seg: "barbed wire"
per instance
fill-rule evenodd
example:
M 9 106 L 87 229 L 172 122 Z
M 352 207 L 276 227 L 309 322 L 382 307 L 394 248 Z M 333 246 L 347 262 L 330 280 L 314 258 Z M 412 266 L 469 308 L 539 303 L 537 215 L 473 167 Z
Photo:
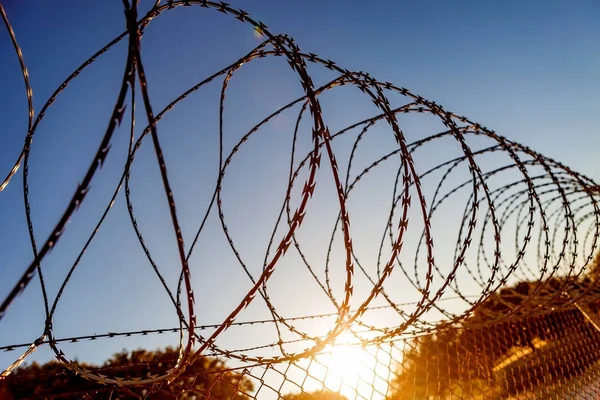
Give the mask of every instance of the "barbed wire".
M 599 299 L 598 274 L 592 274 L 600 233 L 600 188 L 594 181 L 557 162 L 392 83 L 378 81 L 367 73 L 347 70 L 332 61 L 301 50 L 290 36 L 271 34 L 267 26 L 225 3 L 202 0 L 159 1 L 143 16 L 138 18 L 137 3 L 124 0 L 127 29 L 83 63 L 55 90 L 36 115 L 33 108 L 33 93 L 24 57 L 3 7 L 0 11 L 20 64 L 28 101 L 28 129 L 23 148 L 0 186 L 2 192 L 23 166 L 23 194 L 33 259 L 0 305 L 0 323 L 19 294 L 38 276 L 45 309 L 44 331 L 34 342 L 0 346 L 1 352 L 27 348 L 0 376 L 7 377 L 39 347 L 47 345 L 61 364 L 79 376 L 107 385 L 160 387 L 170 384 L 198 359 L 207 355 L 223 357 L 247 366 L 289 364 L 315 359 L 347 332 L 369 332 L 354 339 L 363 346 L 378 346 L 395 341 L 437 334 L 455 326 L 483 329 L 517 319 L 536 318 L 544 312 L 579 309 Z M 180 326 L 175 328 L 141 330 L 55 338 L 53 322 L 59 302 L 75 270 L 106 219 L 123 187 L 129 218 L 143 252 L 173 306 Z M 30 204 L 28 168 L 33 136 L 46 113 L 73 80 L 118 42 L 128 40 L 127 57 L 120 88 L 102 140 L 67 207 L 45 242 L 36 242 Z M 155 112 L 142 60 L 141 42 L 147 25 L 173 8 L 199 6 L 231 16 L 259 32 L 265 40 L 247 54 L 189 88 L 160 111 Z M 225 209 L 223 183 L 230 175 L 231 164 L 247 141 L 275 118 L 294 108 L 300 108 L 293 131 L 286 190 L 264 256 L 262 272 L 253 274 L 229 228 L 231 221 Z M 219 168 L 209 204 L 187 252 L 157 124 L 169 112 L 190 95 L 216 79 L 222 79 L 219 108 Z M 244 134 L 228 153 L 224 149 L 225 105 L 231 78 L 244 66 L 256 60 L 271 57 L 284 58 L 302 86 L 303 94 L 265 117 Z M 220 324 L 197 325 L 190 260 L 209 217 L 215 213 L 230 249 L 252 285 Z M 52 302 L 47 295 L 42 262 L 59 242 L 90 190 L 90 185 L 109 156 L 114 133 L 124 120 L 127 106 L 130 111 L 128 156 L 119 181 L 102 214 L 68 272 Z M 158 375 L 123 378 L 80 367 L 61 350 L 60 343 L 165 333 L 179 333 L 178 360 Z M 131 197 L 131 169 L 138 151 L 148 135 L 152 141 L 178 250 L 180 272 L 176 290 L 169 286 L 141 232 Z M 359 258 L 351 226 L 350 204 L 357 189 L 379 167 L 390 164 L 395 170 L 387 219 L 375 262 Z M 269 285 L 280 261 L 293 250 L 336 312 L 285 318 L 271 298 Z M 337 203 L 337 216 L 329 238 L 325 261 L 313 262 L 309 245 L 303 245 L 300 233 L 324 171 L 330 176 Z M 331 133 L 320 99 L 324 93 L 343 87 L 356 87 L 377 109 L 376 114 Z M 460 194 L 466 194 L 450 269 L 435 257 L 432 222 Z M 217 345 L 217 339 L 229 329 L 256 324 L 272 324 L 278 339 L 238 350 Z M 356 160 L 367 135 L 383 123 L 390 129 L 397 147 L 361 166 Z M 410 142 L 402 129 L 401 118 L 408 114 L 425 115 L 440 122 L 444 129 Z M 443 160 L 421 173 L 417 167 L 424 147 L 453 140 L 462 154 Z M 396 302 L 392 283 L 394 271 L 420 298 L 414 302 Z M 267 307 L 272 318 L 238 322 L 243 311 L 259 298 Z M 334 271 L 333 253 L 340 240 L 343 245 L 343 292 L 336 296 L 335 286 L 340 282 Z M 325 334 L 315 335 L 296 324 L 299 320 L 334 319 Z M 320 86 L 315 85 L 308 71 L 310 65 L 330 71 L 337 77 Z M 335 143 L 357 131 L 345 165 L 334 149 Z M 399 320 L 383 325 L 368 321 L 371 312 L 383 309 L 392 311 Z M 137 138 L 135 129 L 137 100 L 141 94 L 147 125 Z M 299 147 L 304 119 L 309 119 L 311 148 L 306 154 Z M 418 238 L 411 267 L 405 255 L 411 239 Z M 279 355 L 255 355 L 254 350 L 277 347 Z M 477 293 L 467 293 L 458 277 L 467 277 Z M 365 293 L 357 293 L 355 284 L 363 278 L 371 288 Z M 521 280 L 529 283 L 521 292 L 507 287 Z M 502 155 L 504 164 L 488 166 L 486 160 Z M 393 107 L 389 97 L 400 96 L 406 104 Z M 304 350 L 292 351 L 290 344 L 300 342 L 308 344 Z M 488 142 L 483 148 L 469 143 L 480 137 Z M 452 174 L 468 170 L 467 177 L 459 181 Z M 437 178 L 431 195 L 424 183 Z M 502 247 L 507 240 L 515 241 L 511 250 Z M 460 303 L 462 307 L 446 306 L 448 300 Z M 495 301 L 496 309 L 481 306 Z M 516 220 L 513 235 L 506 234 Z M 286 334 L 295 335 L 296 339 L 283 339 Z

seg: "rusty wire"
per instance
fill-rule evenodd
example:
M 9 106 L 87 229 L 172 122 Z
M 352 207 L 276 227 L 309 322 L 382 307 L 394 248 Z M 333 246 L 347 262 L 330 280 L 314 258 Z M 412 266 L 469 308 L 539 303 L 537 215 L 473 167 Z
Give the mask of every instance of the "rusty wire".
M 24 147 L 0 187 L 5 190 L 22 164 L 26 215 L 34 258 L 0 306 L 0 322 L 16 297 L 39 275 L 46 312 L 46 323 L 39 338 L 31 343 L 0 346 L 3 351 L 26 349 L 1 375 L 7 378 L 37 347 L 49 345 L 59 362 L 74 373 L 111 387 L 147 386 L 150 391 L 171 390 L 167 387 L 202 355 L 219 356 L 237 363 L 235 368 L 259 383 L 257 392 L 243 395 L 259 398 L 264 391 L 282 392 L 263 376 L 272 370 L 302 391 L 304 384 L 288 376 L 289 368 L 298 368 L 309 378 L 321 358 L 341 336 L 351 331 L 354 338 L 351 344 L 387 353 L 387 389 L 378 388 L 373 375 L 372 390 L 385 397 L 397 382 L 396 393 L 405 393 L 405 382 L 391 372 L 396 364 L 410 373 L 420 369 L 409 360 L 428 338 L 446 338 L 461 327 L 501 355 L 518 345 L 497 345 L 492 333 L 497 326 L 514 326 L 512 321 L 528 320 L 538 327 L 547 323 L 539 316 L 553 312 L 567 324 L 590 322 L 582 331 L 548 332 L 536 336 L 539 349 L 553 340 L 581 352 L 575 343 L 580 335 L 593 338 L 599 334 L 593 328 L 598 275 L 591 272 L 600 234 L 600 190 L 595 182 L 557 162 L 392 83 L 378 81 L 367 73 L 347 70 L 315 54 L 303 52 L 290 37 L 270 33 L 267 26 L 225 3 L 200 0 L 157 2 L 147 14 L 138 18 L 136 2 L 124 1 L 128 28 L 77 68 L 52 94 L 36 117 L 25 60 L 2 6 L 0 10 L 20 63 L 28 98 L 29 124 Z M 148 261 L 170 299 L 180 322 L 180 327 L 55 338 L 52 320 L 68 282 L 124 186 L 129 219 Z M 30 149 L 37 127 L 57 98 L 80 73 L 121 40 L 128 40 L 127 59 L 120 90 L 103 137 L 93 159 L 58 223 L 44 243 L 36 243 L 29 201 L 28 168 Z M 246 55 L 188 89 L 159 112 L 153 110 L 140 49 L 144 30 L 153 20 L 177 7 L 198 6 L 226 14 L 258 30 L 266 39 Z M 286 194 L 266 250 L 262 272 L 257 276 L 248 268 L 229 229 L 230 222 L 223 206 L 223 182 L 235 157 L 247 141 L 278 115 L 300 106 L 294 130 Z M 190 94 L 221 78 L 219 171 L 209 206 L 187 253 L 158 133 L 158 122 Z M 223 149 L 223 127 L 229 82 L 244 65 L 265 57 L 284 57 L 302 85 L 304 95 L 276 110 L 249 130 L 227 154 Z M 127 106 L 131 113 L 128 158 L 112 197 L 52 302 L 45 289 L 42 261 L 59 242 L 68 222 L 85 200 L 92 181 L 109 155 L 114 132 L 125 116 Z M 217 213 L 225 239 L 253 286 L 224 321 L 210 325 L 197 325 L 190 260 L 208 216 Z M 130 173 L 137 152 L 147 135 L 153 143 L 179 253 L 180 274 L 177 289 L 168 286 L 140 230 L 131 198 Z M 179 356 L 168 369 L 156 374 L 126 378 L 80 367 L 60 348 L 61 343 L 163 333 L 179 333 Z M 364 260 L 356 255 L 349 205 L 356 188 L 383 164 L 396 167 L 393 193 L 376 260 Z M 289 318 L 281 314 L 269 295 L 270 280 L 281 259 L 293 250 L 337 312 Z M 310 247 L 303 245 L 299 235 L 321 176 L 326 172 L 333 182 L 338 208 L 325 259 L 317 263 L 309 259 Z M 320 95 L 344 86 L 357 87 L 377 108 L 375 115 L 334 132 L 329 132 L 327 116 L 320 107 Z M 467 193 L 460 224 L 451 265 L 435 257 L 432 221 L 449 200 L 460 193 Z M 506 395 L 550 389 L 516 384 L 518 368 L 508 371 L 509 361 L 471 371 L 481 382 L 503 369 L 504 378 L 494 377 L 495 387 L 461 389 L 461 398 L 466 390 L 485 397 L 496 389 Z M 253 324 L 271 324 L 277 329 L 279 339 L 243 349 L 223 348 L 216 339 L 226 331 Z M 387 124 L 397 145 L 365 166 L 355 167 L 355 158 L 365 137 L 379 124 Z M 409 143 L 402 129 L 401 117 L 419 113 L 437 119 L 444 129 Z M 453 140 L 461 152 L 419 173 L 418 160 L 427 156 L 422 149 L 442 140 Z M 343 294 L 335 293 L 330 255 L 339 236 L 344 245 Z M 239 322 L 239 316 L 254 301 L 263 301 L 269 309 L 272 319 Z M 389 283 L 393 274 L 421 296 L 412 304 L 395 301 L 394 287 Z M 430 375 L 420 389 L 437 396 L 460 389 L 443 385 L 441 378 Z M 315 335 L 296 324 L 301 319 L 330 319 L 326 334 Z M 327 83 L 316 87 L 307 66 L 323 67 L 337 75 Z M 141 96 L 148 124 L 137 138 L 134 130 L 136 101 Z M 305 118 L 311 122 L 311 150 L 304 155 L 297 148 Z M 348 160 L 337 159 L 334 144 L 345 137 L 355 137 Z M 369 314 L 382 308 L 393 311 L 398 319 L 391 323 L 372 323 Z M 370 290 L 359 295 L 353 289 L 358 276 L 368 282 Z M 408 237 L 418 238 L 412 263 L 406 256 Z M 467 276 L 478 290 L 467 293 L 458 276 Z M 580 369 L 592 368 L 591 377 L 598 372 L 592 355 Z M 451 175 L 460 169 L 468 171 L 464 180 L 452 180 Z M 505 158 L 500 165 L 484 163 L 498 154 Z M 388 97 L 401 96 L 406 103 L 394 107 Z M 527 290 L 509 289 L 518 282 L 528 282 Z M 422 184 L 436 178 L 432 194 Z M 486 146 L 472 146 L 471 141 L 486 138 Z M 291 350 L 290 343 L 302 342 L 304 350 Z M 506 233 L 511 221 L 516 221 L 514 232 Z M 460 307 L 444 305 L 449 300 L 460 302 Z M 325 376 L 312 377 L 326 386 Z M 284 339 L 284 332 L 293 334 L 297 339 Z M 497 177 L 510 177 L 504 183 Z

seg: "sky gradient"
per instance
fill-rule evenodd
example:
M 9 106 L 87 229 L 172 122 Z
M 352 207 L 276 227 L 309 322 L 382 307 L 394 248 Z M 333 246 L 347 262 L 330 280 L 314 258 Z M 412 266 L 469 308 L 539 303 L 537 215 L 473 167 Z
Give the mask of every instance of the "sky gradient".
M 368 71 L 376 79 L 395 83 L 556 160 L 593 179 L 599 180 L 600 116 L 600 4 L 594 1 L 466 2 L 395 2 L 321 1 L 285 2 L 270 1 L 230 2 L 266 24 L 272 33 L 289 33 L 304 52 L 315 53 L 350 70 Z M 82 260 L 59 303 L 54 323 L 56 337 L 178 326 L 173 307 L 147 261 L 131 227 L 122 191 L 105 223 Z M 29 182 L 32 217 L 38 244 L 45 240 L 67 204 L 101 140 L 119 88 L 127 51 L 125 40 L 84 71 L 50 107 L 35 136 L 30 157 Z M 262 41 L 250 27 L 216 11 L 193 7 L 176 9 L 153 20 L 143 35 L 142 52 L 155 114 L 189 87 L 241 57 Z M 59 84 L 88 57 L 126 29 L 121 2 L 6 2 L 4 6 L 22 50 L 31 79 L 36 114 Z M 223 181 L 223 205 L 231 232 L 252 274 L 259 273 L 287 180 L 290 138 L 298 109 L 281 114 L 237 153 Z M 187 248 L 210 200 L 218 166 L 219 100 L 221 85 L 211 83 L 170 112 L 158 125 Z M 227 153 L 246 131 L 273 111 L 303 94 L 296 75 L 280 57 L 251 62 L 232 78 L 226 100 L 224 145 Z M 233 257 L 214 212 L 191 260 L 199 324 L 220 323 L 252 284 Z M 68 227 L 63 239 L 42 264 L 51 302 L 116 187 L 127 156 L 129 115 L 114 136 L 110 157 L 92 184 L 92 191 Z M 150 141 L 144 141 L 132 169 L 131 195 L 139 227 L 170 289 L 176 288 L 179 266 L 168 211 Z M 0 58 L 1 118 L 4 127 L 0 140 L 0 173 L 4 176 L 17 158 L 27 131 L 27 104 L 19 65 L 6 30 L 0 30 Z M 32 259 L 23 203 L 23 169 L 0 195 L 0 300 L 7 294 Z M 307 272 L 296 267 L 298 259 L 289 258 L 275 274 L 268 292 L 285 317 L 332 312 L 336 309 L 313 292 L 315 286 Z M 13 304 L 0 324 L 0 346 L 32 341 L 42 333 L 44 313 L 37 277 Z M 365 255 L 376 251 L 382 232 L 377 210 L 385 209 L 389 182 L 377 177 L 362 193 L 354 213 L 356 225 L 364 227 L 357 235 L 364 244 Z M 377 111 L 365 97 L 344 88 L 323 95 L 324 119 L 333 132 Z M 124 347 L 177 345 L 177 335 L 149 337 L 65 345 L 65 352 L 84 361 L 99 362 Z M 317 202 L 319 212 L 307 219 L 302 239 L 320 262 L 338 209 L 326 189 Z M 259 327 L 243 327 L 226 331 L 220 343 L 230 349 L 253 344 L 252 336 L 274 335 Z M 408 141 L 444 128 L 436 120 L 405 118 Z M 416 160 L 420 171 L 457 152 L 442 142 Z M 366 146 L 365 161 L 394 147 L 392 137 L 374 137 Z M 239 320 L 269 318 L 266 307 L 253 304 Z M 335 77 L 321 67 L 308 67 L 318 86 Z M 141 102 L 136 103 L 136 138 L 146 125 Z M 435 237 L 443 250 L 445 221 L 441 221 Z M 28 360 L 48 360 L 52 354 L 43 348 Z M 18 353 L 0 353 L 0 362 L 6 367 Z M 310 150 L 309 126 L 304 124 L 303 149 Z M 398 302 L 415 300 L 409 292 L 396 295 Z M 340 142 L 338 152 L 347 154 L 352 142 Z M 142 1 L 140 7 L 146 11 L 153 2 Z M 341 292 L 343 279 L 332 286 Z M 332 188 L 325 175 L 323 186 Z

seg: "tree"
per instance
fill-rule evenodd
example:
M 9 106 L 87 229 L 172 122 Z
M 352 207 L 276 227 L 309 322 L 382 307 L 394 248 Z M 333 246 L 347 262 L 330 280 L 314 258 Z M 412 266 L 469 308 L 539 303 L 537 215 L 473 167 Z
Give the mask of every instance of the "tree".
M 321 391 L 307 392 L 293 393 L 287 394 L 283 396 L 283 400 L 347 400 L 347 398 L 339 393 L 333 392 L 324 389 Z
M 220 400 L 245 400 L 253 389 L 252 382 L 240 373 L 230 371 L 221 359 L 214 357 L 201 357 L 196 360 L 170 385 L 164 383 L 151 387 L 135 387 L 119 388 L 87 380 L 73 373 L 56 360 L 41 365 L 35 362 L 27 366 L 19 368 L 5 380 L 5 388 L 16 399 L 79 399 L 83 398 L 144 399 L 199 399 L 210 398 Z M 126 351 L 115 354 L 100 367 L 77 362 L 78 366 L 93 370 L 99 370 L 103 375 L 127 378 L 144 377 L 150 374 L 163 374 L 176 363 L 178 352 L 170 347 L 164 350 L 151 351 L 137 350 L 130 353 Z
M 587 276 L 589 276 L 591 280 L 596 280 L 600 279 L 600 252 L 598 252 L 595 256 L 590 265 L 588 269 Z
M 574 293 L 578 290 L 597 292 L 588 276 L 578 280 L 574 279 L 551 278 L 542 282 L 521 282 L 494 294 L 481 304 L 472 316 L 465 319 L 461 325 L 442 328 L 433 334 L 414 339 L 398 368 L 397 375 L 391 382 L 389 400 L 412 399 L 442 399 L 459 397 L 464 399 L 499 398 L 535 388 L 544 382 L 561 381 L 575 377 L 599 359 L 600 350 L 600 333 L 576 306 L 563 307 L 570 299 L 561 293 Z M 514 316 L 498 321 L 497 317 L 520 307 L 524 312 L 515 312 Z

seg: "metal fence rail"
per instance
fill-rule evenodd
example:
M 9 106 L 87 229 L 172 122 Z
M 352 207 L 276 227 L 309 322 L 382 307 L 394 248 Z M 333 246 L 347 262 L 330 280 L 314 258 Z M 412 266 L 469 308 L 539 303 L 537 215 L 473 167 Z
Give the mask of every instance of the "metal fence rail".
M 1 345 L 0 351 L 15 353 L 14 362 L 3 370 L 1 380 L 16 398 L 209 398 L 306 399 L 313 398 L 416 399 L 600 398 L 599 274 L 600 188 L 595 182 L 557 162 L 392 83 L 380 81 L 366 73 L 344 69 L 335 62 L 301 50 L 291 37 L 275 34 L 247 13 L 222 2 L 185 0 L 157 4 L 141 17 L 135 4 L 124 0 L 127 29 L 74 71 L 35 114 L 26 62 L 2 5 L 0 11 L 20 63 L 29 105 L 29 125 L 24 147 L 0 187 L 6 189 L 23 165 L 25 206 L 34 257 L 0 305 L 0 324 L 18 295 L 38 276 L 46 310 L 46 322 L 37 341 Z M 65 288 L 123 188 L 130 221 L 149 264 L 161 282 L 180 323 L 178 327 L 57 337 L 52 324 Z M 121 41 L 128 43 L 127 57 L 119 93 L 96 151 L 56 226 L 43 243 L 34 240 L 27 172 L 32 141 L 41 119 L 68 85 L 103 54 Z M 259 32 L 265 40 L 247 54 L 187 90 L 161 110 L 155 109 L 145 72 L 141 44 L 145 29 L 162 15 L 182 7 L 202 7 L 231 16 Z M 232 222 L 223 205 L 226 199 L 223 183 L 242 148 L 272 120 L 291 109 L 297 111 L 286 168 L 290 171 L 286 191 L 259 273 L 248 266 L 230 229 Z M 164 152 L 157 123 L 191 94 L 213 81 L 221 82 L 219 167 L 211 200 L 192 243 L 186 247 Z M 303 95 L 271 113 L 241 137 L 229 153 L 223 150 L 223 123 L 230 80 L 243 66 L 262 58 L 284 58 L 302 86 Z M 222 233 L 251 286 L 220 323 L 198 325 L 194 294 L 192 254 L 209 215 L 218 218 Z M 46 292 L 42 263 L 54 247 L 59 246 L 68 223 L 86 201 L 91 185 L 109 156 L 114 135 L 121 123 L 130 123 L 130 146 L 118 186 L 53 300 Z M 142 233 L 131 200 L 130 173 L 143 140 L 152 143 L 178 252 L 179 279 L 176 287 L 168 285 Z M 121 365 L 89 366 L 71 359 L 61 346 L 130 337 L 179 334 L 179 347 L 159 360 L 145 353 L 123 357 Z M 282 313 L 272 298 L 279 264 L 292 252 L 335 311 L 289 317 Z M 355 194 L 365 182 L 377 182 L 377 172 L 383 166 L 394 171 L 383 230 L 369 236 L 380 244 L 376 259 L 366 260 L 359 255 L 362 238 L 353 227 Z M 373 115 L 333 132 L 321 104 L 322 95 L 343 87 L 354 87 L 377 108 Z M 315 261 L 315 252 L 302 233 L 310 214 L 314 196 L 324 186 L 333 190 L 336 210 L 325 258 Z M 67 393 L 16 393 L 29 380 L 49 381 L 80 375 L 82 384 Z M 367 137 L 382 126 L 393 136 L 396 145 L 366 162 L 357 161 Z M 408 114 L 435 120 L 444 130 L 408 141 L 401 120 Z M 50 347 L 63 372 L 20 369 L 24 361 L 40 347 Z M 278 337 L 256 335 L 251 346 L 222 345 L 218 339 L 227 333 L 245 337 L 258 325 L 273 328 Z M 243 320 L 243 313 L 253 302 L 262 302 L 269 310 L 270 318 Z M 308 72 L 318 67 L 336 75 L 330 82 L 317 86 Z M 146 128 L 136 137 L 136 107 L 144 109 Z M 444 218 L 449 203 L 458 226 L 445 226 L 435 218 Z M 431 150 L 451 142 L 459 152 L 437 153 L 432 163 Z M 452 256 L 442 260 L 436 251 L 440 241 L 450 244 Z M 418 295 L 413 301 L 403 302 L 400 293 L 407 289 Z M 309 325 L 322 320 L 328 328 L 318 334 Z M 335 146 L 350 139 L 350 151 L 343 155 Z M 308 137 L 311 144 L 306 152 L 299 143 Z

